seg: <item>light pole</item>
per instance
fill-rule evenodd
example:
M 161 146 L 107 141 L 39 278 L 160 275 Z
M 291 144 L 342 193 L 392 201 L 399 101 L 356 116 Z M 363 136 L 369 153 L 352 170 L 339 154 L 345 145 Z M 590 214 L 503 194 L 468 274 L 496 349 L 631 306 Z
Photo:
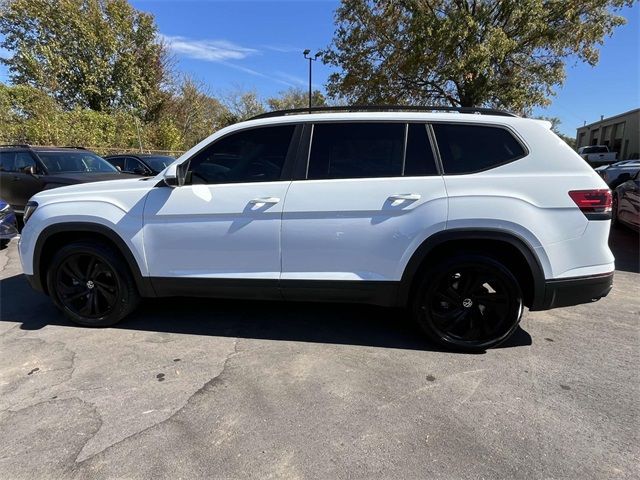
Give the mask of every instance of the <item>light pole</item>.
M 312 102 L 312 61 L 316 61 L 321 54 L 321 52 L 317 52 L 313 57 L 307 55 L 311 54 L 309 49 L 304 49 L 303 54 L 305 59 L 309 60 L 309 72 L 308 101 L 308 105 L 309 111 L 311 114 Z

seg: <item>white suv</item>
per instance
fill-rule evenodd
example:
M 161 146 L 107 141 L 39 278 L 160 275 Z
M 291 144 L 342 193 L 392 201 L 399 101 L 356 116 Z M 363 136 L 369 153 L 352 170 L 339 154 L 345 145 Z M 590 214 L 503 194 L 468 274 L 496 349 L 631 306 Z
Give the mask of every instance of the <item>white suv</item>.
M 611 212 L 611 191 L 582 158 L 551 132 L 548 123 L 486 109 L 465 109 L 452 113 L 401 110 L 393 111 L 268 114 L 224 129 L 202 141 L 156 177 L 84 184 L 42 192 L 33 197 L 24 216 L 26 223 L 19 246 L 23 268 L 34 288 L 44 291 L 74 322 L 89 326 L 113 325 L 132 311 L 141 297 L 185 296 L 350 302 L 407 307 L 430 338 L 450 348 L 477 350 L 492 347 L 507 339 L 517 328 L 524 306 L 534 311 L 594 301 L 608 294 L 612 285 L 614 259 L 607 245 Z

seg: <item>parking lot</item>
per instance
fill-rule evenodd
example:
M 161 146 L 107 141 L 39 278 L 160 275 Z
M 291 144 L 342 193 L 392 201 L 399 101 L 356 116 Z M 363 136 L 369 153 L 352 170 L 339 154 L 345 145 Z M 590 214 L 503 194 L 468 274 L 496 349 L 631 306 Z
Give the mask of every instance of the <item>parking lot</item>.
M 547 312 L 525 313 L 521 328 L 506 346 L 478 355 L 456 354 L 435 350 L 406 322 L 401 311 L 359 306 L 233 302 L 185 299 L 148 300 L 137 313 L 114 329 L 88 329 L 74 326 L 58 313 L 46 297 L 31 290 L 22 276 L 15 242 L 0 253 L 0 478 L 328 478 L 637 478 L 640 458 L 640 276 L 638 268 L 638 236 L 627 230 L 615 230 L 611 240 L 617 263 L 614 291 L 598 303 Z

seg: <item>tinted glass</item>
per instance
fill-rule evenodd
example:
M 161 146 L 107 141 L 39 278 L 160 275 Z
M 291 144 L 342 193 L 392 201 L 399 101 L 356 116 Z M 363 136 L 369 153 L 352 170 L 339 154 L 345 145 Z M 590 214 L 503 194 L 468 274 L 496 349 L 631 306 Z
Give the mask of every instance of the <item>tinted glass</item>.
M 143 163 L 138 160 L 138 159 L 131 157 L 127 157 L 125 162 L 125 166 L 124 170 L 128 172 L 144 171 L 148 170 Z
M 24 168 L 30 166 L 36 166 L 36 163 L 30 153 L 26 152 L 0 152 L 0 170 L 12 172 L 20 172 L 24 171 Z
M 236 133 L 223 138 L 196 155 L 190 163 L 191 181 L 195 184 L 199 183 L 212 184 L 247 182 L 263 182 L 279 180 L 295 127 L 294 125 L 257 128 Z
M 95 172 L 114 173 L 118 172 L 116 168 L 104 159 L 92 153 L 84 151 L 65 151 L 43 152 L 38 151 L 38 155 L 42 162 L 50 173 L 90 173 Z
M 125 157 L 112 157 L 107 159 L 111 164 L 118 167 L 122 170 L 124 170 Z
M 400 123 L 336 123 L 334 124 L 316 124 L 314 128 L 308 170 L 307 179 L 326 179 L 399 176 L 402 174 L 402 164 L 404 144 L 404 135 L 405 125 Z
M 145 160 L 150 167 L 155 171 L 161 171 L 175 161 L 175 158 L 166 156 L 155 156 L 153 157 L 145 157 Z
M 476 125 L 450 124 L 433 124 L 445 174 L 455 174 L 470 173 L 495 167 L 524 156 L 525 152 L 521 145 L 508 130 L 502 128 Z
M 595 147 L 586 147 L 583 151 L 582 153 L 585 154 L 606 153 L 608 153 L 608 147 L 597 146 Z
M 410 124 L 408 128 L 408 133 L 405 162 L 404 176 L 418 176 L 437 175 L 436 166 L 428 136 L 425 124 Z

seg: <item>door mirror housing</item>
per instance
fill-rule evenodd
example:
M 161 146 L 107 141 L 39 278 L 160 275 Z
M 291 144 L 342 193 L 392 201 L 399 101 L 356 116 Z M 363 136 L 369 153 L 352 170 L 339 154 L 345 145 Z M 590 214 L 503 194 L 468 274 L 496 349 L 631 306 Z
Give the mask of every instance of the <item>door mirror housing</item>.
M 23 173 L 33 176 L 35 176 L 36 172 L 36 170 L 35 166 L 31 165 L 24 167 L 22 170 Z
M 184 186 L 189 163 L 188 161 L 181 164 L 174 163 L 169 166 L 165 170 L 163 174 L 163 179 L 165 184 L 173 188 L 175 187 Z

